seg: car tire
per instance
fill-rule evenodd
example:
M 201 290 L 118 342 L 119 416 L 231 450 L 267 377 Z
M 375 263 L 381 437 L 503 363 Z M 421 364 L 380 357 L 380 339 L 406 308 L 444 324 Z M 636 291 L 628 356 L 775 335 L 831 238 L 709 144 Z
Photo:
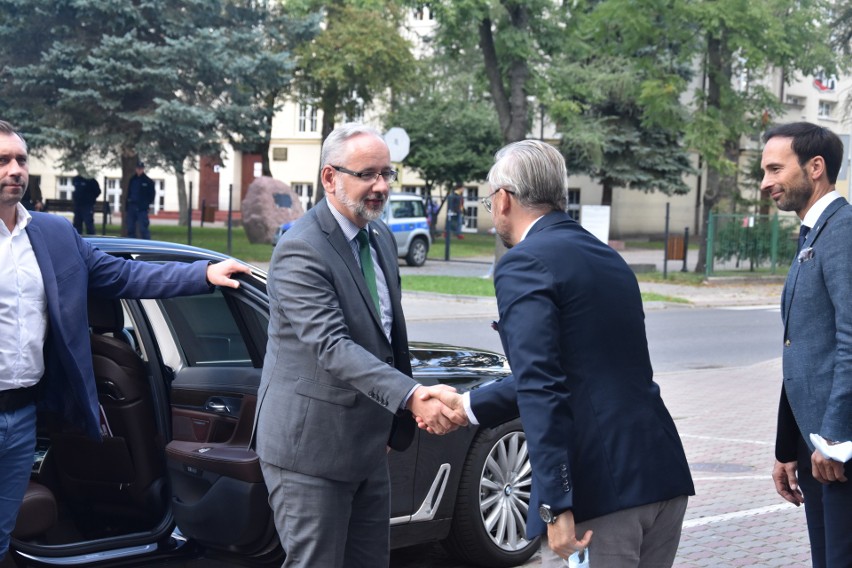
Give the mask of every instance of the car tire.
M 407 265 L 417 267 L 421 266 L 425 263 L 427 256 L 429 247 L 426 238 L 418 237 L 412 240 L 406 258 Z
M 540 539 L 527 540 L 525 532 L 532 479 L 532 472 L 524 432 L 518 419 L 493 429 L 481 429 L 472 443 L 462 470 L 450 534 L 444 542 L 445 547 L 460 560 L 479 566 L 494 568 L 518 566 L 524 563 L 539 549 Z

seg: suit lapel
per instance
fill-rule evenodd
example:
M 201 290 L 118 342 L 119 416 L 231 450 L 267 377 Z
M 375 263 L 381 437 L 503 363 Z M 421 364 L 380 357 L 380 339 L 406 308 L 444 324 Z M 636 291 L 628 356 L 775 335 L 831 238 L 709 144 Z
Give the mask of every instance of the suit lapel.
M 56 315 L 54 311 L 59 304 L 59 292 L 53 265 L 47 243 L 35 218 L 25 228 L 42 275 L 43 282 L 50 320 L 56 321 Z
M 814 226 L 808 233 L 803 245 L 802 250 L 814 247 L 818 239 L 829 220 L 842 207 L 847 205 L 847 201 L 841 197 L 831 202 L 820 216 Z M 802 262 L 799 262 L 798 253 L 792 264 L 785 282 L 782 297 L 782 316 L 786 334 L 790 307 L 795 293 L 796 284 Z
M 377 252 L 380 267 L 385 277 L 386 282 L 392 299 L 396 290 L 399 284 L 391 277 L 394 274 L 393 267 L 389 262 L 396 261 L 395 251 L 390 250 L 386 239 L 383 239 L 379 231 L 372 226 L 372 224 L 368 224 L 368 230 L 370 234 L 371 241 Z
M 329 243 L 347 268 L 354 283 L 366 305 L 371 307 L 370 312 L 375 323 L 382 329 L 382 325 L 376 310 L 372 309 L 373 301 L 362 272 L 354 256 L 350 243 L 345 237 L 337 221 L 329 210 L 330 204 L 322 202 L 316 205 L 318 221 L 322 229 L 326 234 Z

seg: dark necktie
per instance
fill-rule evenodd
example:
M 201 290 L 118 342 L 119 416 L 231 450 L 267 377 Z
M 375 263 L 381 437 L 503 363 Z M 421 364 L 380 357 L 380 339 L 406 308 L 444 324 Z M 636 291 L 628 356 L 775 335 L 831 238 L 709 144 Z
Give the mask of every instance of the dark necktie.
M 798 240 L 798 250 L 801 251 L 802 249 L 807 235 L 810 230 L 810 227 L 801 224 Z
M 361 229 L 356 236 L 359 246 L 359 252 L 361 267 L 368 289 L 373 300 L 377 315 L 381 314 L 380 303 L 376 283 L 376 276 L 371 254 L 368 235 L 366 229 Z

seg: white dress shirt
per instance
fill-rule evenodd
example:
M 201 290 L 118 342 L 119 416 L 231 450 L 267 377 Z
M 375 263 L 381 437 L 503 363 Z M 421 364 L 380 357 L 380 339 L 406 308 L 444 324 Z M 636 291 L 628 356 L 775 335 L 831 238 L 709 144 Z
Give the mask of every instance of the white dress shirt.
M 17 204 L 17 222 L 11 233 L 5 223 L 0 223 L 0 265 L 2 272 L 0 279 L 0 391 L 28 387 L 37 384 L 44 372 L 44 360 L 43 351 L 47 327 L 47 306 L 42 275 L 25 228 L 32 218 L 23 205 Z
M 813 204 L 806 214 L 801 224 L 813 229 L 819 218 L 831 202 L 841 197 L 841 195 L 835 190 L 834 190 L 821 197 L 817 202 Z

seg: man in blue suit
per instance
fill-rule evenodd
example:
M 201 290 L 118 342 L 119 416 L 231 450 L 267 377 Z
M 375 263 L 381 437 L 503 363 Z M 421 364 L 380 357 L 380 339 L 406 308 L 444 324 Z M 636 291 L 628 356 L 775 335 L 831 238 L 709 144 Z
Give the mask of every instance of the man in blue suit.
M 463 402 L 469 420 L 489 428 L 520 414 L 533 467 L 533 480 L 527 531 L 530 538 L 545 533 L 556 558 L 544 547 L 541 556 L 561 565 L 562 559 L 590 545 L 590 566 L 601 568 L 671 567 L 676 554 L 688 497 L 695 492 L 679 434 L 654 382 L 645 332 L 642 300 L 635 276 L 620 256 L 570 218 L 566 210 L 567 174 L 564 159 L 554 147 L 539 141 L 525 139 L 500 150 L 488 177 L 492 192 L 482 202 L 492 215 L 496 230 L 508 250 L 495 269 L 495 285 L 500 319 L 498 329 L 514 375 L 461 396 L 445 392 L 438 397 L 457 410 Z
M 780 210 L 795 212 L 802 222 L 799 251 L 787 276 L 781 306 L 784 326 L 783 381 L 779 410 L 773 479 L 779 495 L 797 506 L 804 502 L 814 567 L 852 567 L 852 483 L 848 482 L 852 452 L 852 208 L 834 188 L 844 155 L 843 143 L 828 129 L 813 124 L 801 122 L 776 127 L 765 134 L 761 166 L 764 173 L 761 190 L 775 201 Z
M 90 348 L 86 305 L 88 292 L 109 297 L 157 298 L 209 292 L 215 285 L 236 287 L 240 284 L 229 276 L 235 272 L 249 272 L 248 267 L 232 260 L 214 264 L 205 262 L 154 264 L 116 258 L 95 249 L 62 217 L 26 210 L 20 202 L 29 182 L 26 141 L 7 122 L 0 120 L 0 275 L 0 562 L 5 555 L 32 467 L 36 440 L 36 405 L 92 437 L 100 440 L 99 409 Z

